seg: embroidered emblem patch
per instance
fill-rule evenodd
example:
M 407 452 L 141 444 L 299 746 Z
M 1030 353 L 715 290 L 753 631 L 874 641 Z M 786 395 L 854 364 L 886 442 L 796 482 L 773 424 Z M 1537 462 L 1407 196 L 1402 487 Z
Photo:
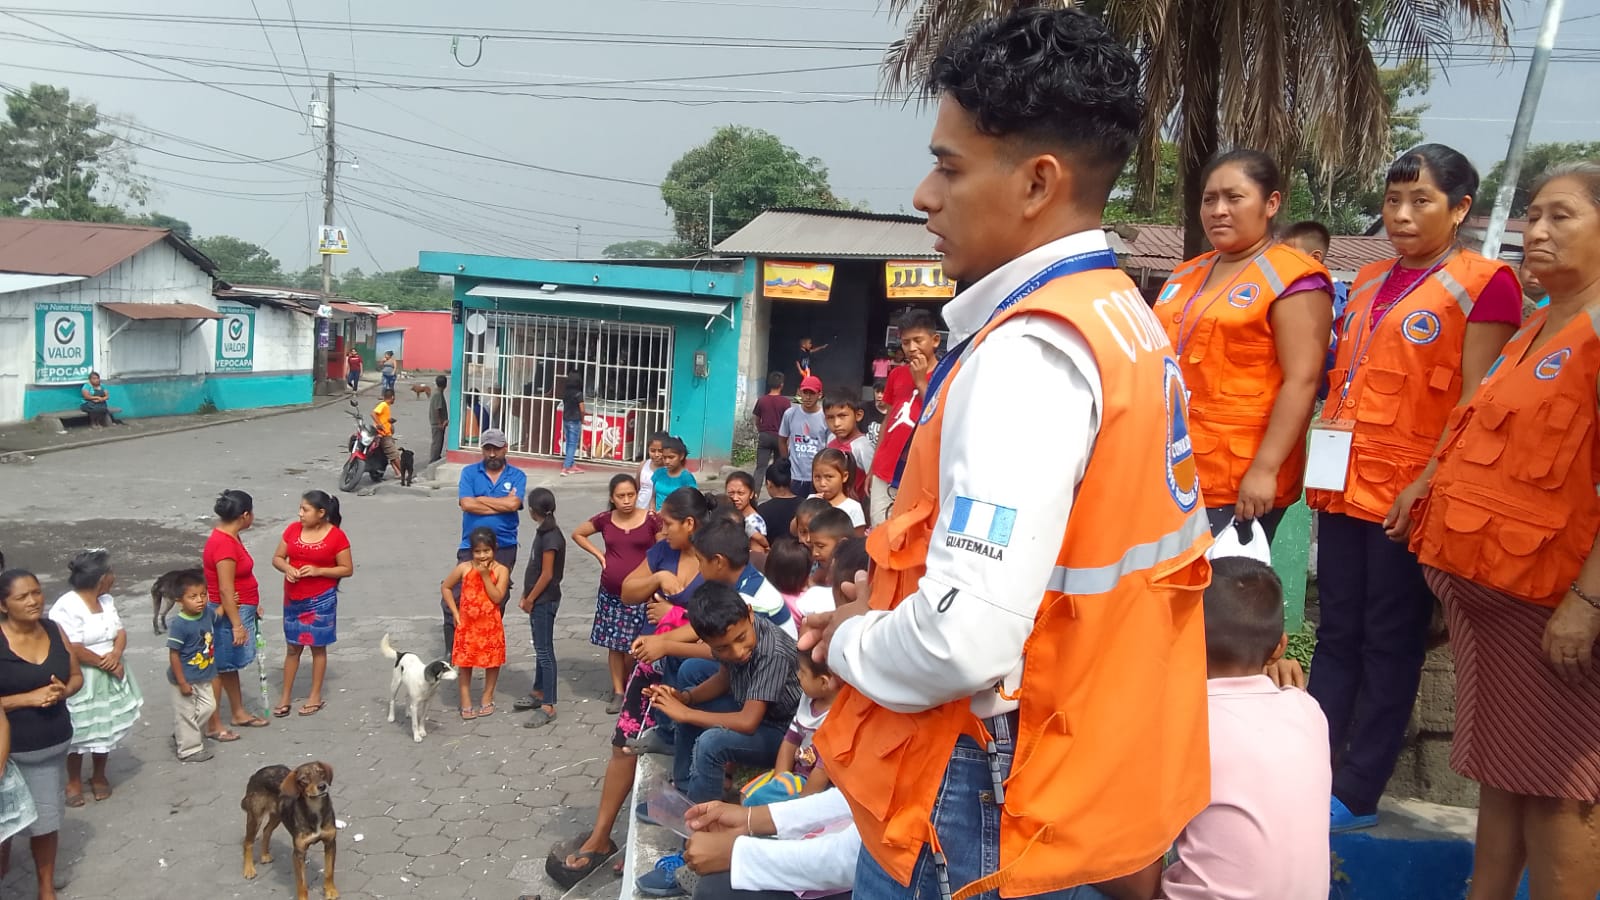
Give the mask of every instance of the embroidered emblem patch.
M 1439 337 L 1442 327 L 1441 321 L 1436 314 L 1424 310 L 1411 313 L 1401 323 L 1402 334 L 1407 341 L 1420 345 L 1430 344 Z
M 1164 360 L 1165 374 L 1165 396 L 1168 431 L 1166 454 L 1166 478 L 1169 492 L 1181 511 L 1188 512 L 1194 509 L 1199 499 L 1198 474 L 1187 419 L 1187 393 L 1178 364 L 1169 356 Z
M 998 560 L 1003 558 L 1003 548 L 1008 547 L 1012 537 L 1017 515 L 1017 509 L 959 496 L 953 504 L 947 529 L 946 546 L 965 550 Z
M 1247 283 L 1236 286 L 1229 294 L 1228 301 L 1231 306 L 1242 309 L 1251 306 L 1260 295 L 1261 289 L 1259 285 L 1254 283 Z
M 1570 348 L 1563 348 L 1543 358 L 1534 369 L 1534 374 L 1537 379 L 1544 380 L 1552 380 L 1558 375 L 1566 361 L 1570 358 L 1571 353 Z

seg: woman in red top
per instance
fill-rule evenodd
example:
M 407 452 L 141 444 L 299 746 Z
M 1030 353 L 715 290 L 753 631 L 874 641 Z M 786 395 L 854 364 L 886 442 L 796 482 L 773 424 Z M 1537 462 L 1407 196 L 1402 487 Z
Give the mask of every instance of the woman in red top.
M 303 716 L 316 714 L 325 704 L 321 693 L 327 665 L 327 646 L 336 641 L 336 610 L 339 581 L 354 573 L 349 540 L 339 527 L 342 521 L 338 499 L 318 489 L 303 494 L 297 521 L 286 527 L 272 560 L 273 567 L 284 574 L 284 630 L 287 644 L 280 704 L 272 710 L 275 717 L 287 717 L 292 704 L 292 694 L 303 647 L 312 648 L 312 680 L 310 692 L 298 713 Z
M 206 727 L 206 736 L 221 742 L 237 741 L 240 735 L 222 728 L 220 695 L 225 692 L 231 709 L 231 722 L 236 727 L 265 727 L 269 721 L 252 714 L 244 704 L 238 673 L 256 659 L 255 639 L 259 601 L 258 583 L 253 573 L 253 559 L 240 539 L 241 533 L 253 525 L 253 498 L 244 491 L 226 490 L 219 496 L 213 508 L 219 520 L 203 548 L 203 569 L 210 603 L 216 606 L 215 663 L 218 675 L 213 684 L 213 691 L 218 694 L 218 704 Z
M 628 605 L 621 601 L 622 581 L 643 562 L 647 552 L 654 543 L 660 526 L 657 517 L 637 506 L 638 484 L 632 475 L 620 474 L 610 479 L 610 507 L 576 528 L 572 536 L 574 543 L 597 560 L 602 567 L 594 622 L 590 639 L 591 643 L 608 651 L 608 666 L 612 684 L 611 692 L 606 698 L 606 713 L 613 715 L 621 710 L 627 677 L 635 662 L 629 653 L 635 639 L 645 632 L 648 622 L 644 604 Z M 597 549 L 590 539 L 597 535 L 603 539 L 604 551 Z

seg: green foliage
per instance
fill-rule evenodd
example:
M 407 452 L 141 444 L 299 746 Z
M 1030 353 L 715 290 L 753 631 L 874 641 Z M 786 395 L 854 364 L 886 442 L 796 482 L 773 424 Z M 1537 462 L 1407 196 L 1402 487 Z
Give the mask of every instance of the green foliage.
M 714 244 L 738 230 L 766 208 L 790 206 L 841 208 L 848 206 L 835 195 L 828 184 L 827 169 L 819 159 L 803 157 L 770 132 L 731 124 L 718 129 L 708 142 L 686 152 L 670 169 L 661 186 L 662 198 L 673 214 L 675 231 L 681 242 L 699 253 L 708 249 L 707 222 L 711 193 L 715 194 Z
M 1316 644 L 1316 635 L 1314 626 L 1307 621 L 1302 626 L 1299 632 L 1289 635 L 1286 656 L 1299 662 L 1306 672 L 1310 672 Z
M 133 172 L 129 155 L 113 134 L 103 129 L 95 104 L 73 102 L 69 90 L 34 83 L 25 94 L 8 94 L 5 103 L 6 119 L 0 123 L 0 215 L 34 215 L 43 218 L 100 222 L 124 222 L 128 218 L 117 203 L 106 200 L 125 196 L 128 201 L 141 206 L 148 196 L 148 184 Z
M 226 235 L 218 235 L 191 240 L 193 245 L 217 264 L 219 278 L 232 283 L 263 285 L 283 285 L 283 275 L 279 261 L 264 248 L 241 239 Z
M 1510 206 L 1510 217 L 1516 218 L 1524 217 L 1532 198 L 1533 187 L 1546 171 L 1558 164 L 1583 160 L 1600 161 L 1600 142 L 1557 142 L 1532 144 L 1527 147 Z M 1473 213 L 1487 215 L 1492 211 L 1496 196 L 1504 180 L 1504 160 L 1496 163 L 1488 176 L 1484 178 L 1478 196 L 1474 199 Z
M 610 244 L 601 252 L 605 258 L 622 260 L 671 258 L 675 255 L 669 245 L 649 240 L 633 240 Z
M 151 212 L 131 220 L 130 224 L 168 229 L 183 240 L 193 242 L 192 226 L 186 221 L 157 212 Z
M 1117 180 L 1103 218 L 1109 223 L 1146 223 L 1176 225 L 1181 221 L 1183 200 L 1179 173 L 1177 144 L 1164 140 L 1160 146 L 1154 197 L 1141 197 L 1137 189 L 1136 160 L 1130 160 Z

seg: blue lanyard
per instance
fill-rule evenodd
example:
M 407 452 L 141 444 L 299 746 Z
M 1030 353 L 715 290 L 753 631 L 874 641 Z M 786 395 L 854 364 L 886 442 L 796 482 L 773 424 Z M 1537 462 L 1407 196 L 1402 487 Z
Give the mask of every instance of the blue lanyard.
M 1379 328 L 1411 293 L 1432 277 L 1456 254 L 1452 251 L 1436 262 L 1409 286 L 1373 321 L 1373 310 L 1369 307 L 1360 317 L 1361 333 L 1355 344 L 1351 360 L 1335 412 L 1335 417 L 1343 412 L 1357 372 Z M 1385 285 L 1400 263 L 1397 258 L 1384 280 Z M 1347 307 L 1346 316 L 1351 311 Z
M 997 317 L 1047 284 L 1057 279 L 1098 269 L 1116 269 L 1116 255 L 1111 250 L 1097 250 L 1061 259 L 1047 267 L 1019 286 L 999 303 L 980 327 L 949 350 L 930 374 L 923 401 L 924 409 L 931 403 L 936 403 L 944 383 L 974 338 Z M 913 432 L 904 445 L 897 463 L 892 484 L 897 490 L 901 482 L 911 446 L 921 425 L 920 420 L 913 428 Z

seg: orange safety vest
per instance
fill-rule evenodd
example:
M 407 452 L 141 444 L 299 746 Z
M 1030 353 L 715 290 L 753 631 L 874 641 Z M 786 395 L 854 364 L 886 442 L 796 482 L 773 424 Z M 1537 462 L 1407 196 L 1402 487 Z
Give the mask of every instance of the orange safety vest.
M 1229 283 L 1205 284 L 1220 255 L 1214 251 L 1195 258 L 1172 273 L 1159 294 L 1154 309 L 1174 347 L 1190 396 L 1190 425 L 1201 486 L 1208 506 L 1219 507 L 1237 503 L 1239 484 L 1255 458 L 1266 433 L 1283 378 L 1269 315 L 1271 307 L 1289 285 L 1314 274 L 1332 280 L 1324 265 L 1286 244 L 1271 245 Z M 1303 439 L 1279 467 L 1274 507 L 1288 507 L 1300 499 L 1305 463 Z
M 1154 317 L 1130 280 L 1120 271 L 1096 270 L 1055 279 L 999 315 L 974 337 L 974 346 L 1016 314 L 1050 315 L 1070 323 L 1084 336 L 1098 364 L 1104 400 L 1098 436 L 1061 542 L 1055 571 L 1044 593 L 1024 653 L 1014 760 L 1001 811 L 1000 870 L 954 894 L 957 900 L 997 888 L 1004 897 L 1023 896 L 1126 876 L 1159 859 L 1183 827 L 1210 799 L 1202 596 L 1211 574 L 1203 553 L 1211 541 L 1188 439 L 1183 378 Z M 832 781 L 850 802 L 863 845 L 893 878 L 907 886 L 924 845 L 939 848 L 930 817 L 957 738 L 969 734 L 985 746 L 990 736 L 966 698 L 911 715 L 889 711 L 846 685 L 816 737 Z M 870 607 L 889 610 L 917 590 L 940 509 L 941 435 L 946 406 L 931 398 L 912 442 L 892 518 L 872 531 L 867 542 L 873 561 Z M 959 362 L 945 383 L 961 376 Z
M 1460 249 L 1385 314 L 1375 327 L 1370 315 L 1379 290 L 1399 260 L 1386 260 L 1367 265 L 1359 271 L 1339 333 L 1338 351 L 1320 421 L 1353 421 L 1353 435 L 1345 491 L 1308 490 L 1307 504 L 1314 509 L 1382 523 L 1400 492 L 1422 473 L 1442 436 L 1452 410 L 1460 400 L 1462 353 L 1468 318 L 1477 297 L 1497 272 L 1510 267 L 1466 249 Z
M 1530 354 L 1530 347 L 1549 317 L 1546 311 L 1539 311 L 1509 343 L 1469 405 L 1452 415 L 1450 432 L 1412 543 L 1420 561 L 1541 606 L 1556 607 L 1578 575 L 1600 529 L 1600 446 L 1596 439 L 1600 410 L 1597 406 L 1597 380 L 1600 376 L 1600 311 L 1580 313 Z

